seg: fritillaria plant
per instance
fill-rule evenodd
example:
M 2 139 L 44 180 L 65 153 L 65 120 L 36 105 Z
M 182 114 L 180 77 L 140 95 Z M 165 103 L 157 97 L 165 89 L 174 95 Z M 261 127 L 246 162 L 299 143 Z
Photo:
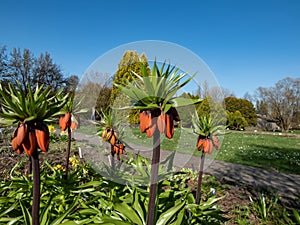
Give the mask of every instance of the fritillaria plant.
M 178 97 L 176 95 L 179 90 L 192 80 L 193 77 L 189 77 L 187 73 L 182 73 L 179 68 L 173 67 L 164 63 L 162 65 L 159 69 L 155 60 L 152 70 L 149 75 L 149 73 L 145 64 L 141 63 L 141 74 L 138 74 L 132 71 L 132 75 L 136 78 L 132 81 L 127 80 L 125 85 L 117 84 L 113 84 L 117 87 L 132 100 L 132 105 L 126 108 L 131 108 L 140 110 L 140 129 L 142 133 L 146 133 L 148 137 L 153 137 L 153 150 L 151 168 L 151 179 L 149 199 L 148 207 L 147 224 L 155 224 L 155 208 L 157 203 L 156 197 L 157 191 L 158 173 L 160 158 L 160 135 L 164 133 L 167 138 L 171 139 L 174 134 L 174 120 L 180 120 L 176 108 L 177 107 L 198 103 L 200 99 L 194 100 Z
M 80 106 L 83 99 L 77 102 L 74 101 L 74 96 L 70 95 L 68 98 L 66 103 L 60 112 L 59 111 L 60 116 L 59 121 L 59 125 L 62 131 L 66 131 L 67 129 L 68 139 L 68 143 L 66 153 L 66 172 L 65 177 L 67 180 L 69 168 L 69 163 L 71 144 L 71 134 L 72 130 L 74 130 L 79 129 L 80 125 L 80 122 L 78 114 L 83 113 L 85 113 L 89 110 L 85 109 L 80 109 Z
M 97 134 L 105 141 L 109 143 L 110 143 L 111 149 L 112 163 L 114 166 L 114 156 L 117 155 L 118 162 L 120 159 L 120 155 L 124 154 L 125 147 L 124 143 L 120 140 L 120 133 L 118 129 L 117 130 L 118 124 L 113 124 L 113 121 L 112 110 L 110 110 L 106 113 L 101 111 L 101 120 L 98 122 L 96 122 L 96 125 L 100 127 L 100 128 Z M 122 133 L 121 131 L 121 135 L 122 137 Z
M 198 115 L 193 115 L 192 117 L 192 121 L 194 132 L 194 133 L 198 135 L 198 138 L 196 146 L 198 151 L 202 151 L 201 159 L 200 163 L 200 167 L 198 175 L 198 180 L 196 196 L 196 204 L 200 204 L 201 195 L 201 191 L 203 172 L 205 157 L 206 154 L 212 154 L 214 148 L 219 150 L 220 146 L 219 139 L 216 134 L 220 134 L 220 131 L 225 129 L 225 126 L 219 125 L 215 125 L 211 117 L 209 116 L 202 116 L 198 117 Z
M 32 214 L 32 225 L 39 225 L 40 186 L 39 149 L 44 152 L 48 151 L 50 140 L 49 130 L 46 124 L 54 116 L 58 113 L 65 103 L 66 98 L 56 98 L 56 96 L 60 96 L 61 92 L 60 92 L 53 96 L 50 87 L 46 88 L 42 86 L 37 85 L 34 93 L 29 86 L 27 95 L 18 82 L 16 86 L 9 83 L 8 88 L 4 89 L 0 86 L 2 112 L 0 114 L 1 119 L 0 123 L 7 125 L 16 125 L 16 128 L 12 136 L 12 148 L 19 154 L 23 153 L 24 151 L 31 160 L 33 176 L 33 191 Z

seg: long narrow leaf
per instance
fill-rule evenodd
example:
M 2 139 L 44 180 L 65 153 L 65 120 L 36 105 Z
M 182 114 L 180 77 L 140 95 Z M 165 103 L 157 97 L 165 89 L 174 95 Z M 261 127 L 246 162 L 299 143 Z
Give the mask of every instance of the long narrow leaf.
M 120 219 L 116 219 L 116 218 L 105 216 L 106 217 L 102 217 L 101 220 L 100 219 L 102 225 L 132 225 L 132 222 L 121 221 Z
M 40 225 L 47 225 L 49 224 L 50 216 L 49 212 L 51 205 L 51 201 L 49 201 L 48 204 L 43 211 L 41 215 L 41 221 Z
M 0 210 L 0 218 L 7 214 L 13 210 L 17 207 L 17 203 L 12 204 L 9 208 L 3 210 L 2 213 Z
M 145 221 L 145 216 L 146 212 L 144 212 L 144 210 L 141 204 L 140 195 L 138 194 L 136 188 L 134 191 L 133 198 L 134 196 L 133 205 L 134 209 L 136 210 L 138 214 L 142 221 L 142 225 L 143 224 L 147 223 Z
M 143 224 L 142 222 L 143 222 L 141 218 L 139 216 L 135 211 L 134 209 L 124 202 L 120 203 L 115 204 L 115 210 L 119 212 L 131 221 L 132 223 Z
M 20 205 L 22 210 L 24 221 L 24 225 L 32 225 L 32 222 L 31 215 L 28 210 L 23 204 L 20 200 Z
M 175 217 L 177 215 L 178 211 L 182 209 L 183 206 L 184 208 L 185 202 L 183 201 L 178 201 L 178 203 L 173 207 L 169 209 L 165 212 L 162 213 L 156 223 L 156 225 L 165 225 L 170 223 L 171 219 Z
M 175 98 L 174 97 L 171 101 L 173 106 L 176 107 L 180 107 L 190 105 L 196 104 L 201 102 L 203 100 L 199 99 L 191 99 L 179 97 Z
M 70 213 L 78 204 L 78 200 L 80 195 L 79 194 L 77 198 L 73 203 L 70 207 L 69 207 L 67 211 L 58 218 L 51 223 L 51 225 L 56 225 L 61 224 Z

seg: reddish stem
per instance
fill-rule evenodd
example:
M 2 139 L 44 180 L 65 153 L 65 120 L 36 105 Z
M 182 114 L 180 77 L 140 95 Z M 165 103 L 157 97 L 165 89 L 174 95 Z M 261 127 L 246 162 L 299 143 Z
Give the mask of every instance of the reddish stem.
M 32 213 L 32 225 L 39 225 L 39 218 L 40 200 L 40 176 L 39 159 L 38 152 L 37 150 L 32 154 L 31 159 L 32 164 L 33 180 L 33 194 Z
M 151 167 L 151 176 L 150 191 L 148 207 L 147 221 L 147 225 L 154 225 L 155 217 L 155 210 L 156 204 L 157 198 L 156 200 L 157 190 L 158 174 L 160 158 L 160 134 L 158 130 L 159 129 L 156 129 L 153 135 L 153 151 Z
M 203 170 L 204 166 L 205 154 L 203 150 L 202 152 L 200 164 L 200 169 L 198 175 L 198 182 L 197 186 L 196 199 L 196 204 L 199 204 L 200 203 L 201 195 L 201 188 L 202 184 Z
M 68 179 L 69 163 L 70 152 L 71 146 L 71 130 L 69 126 L 67 127 L 68 135 L 68 142 L 66 154 L 66 172 L 65 177 L 66 181 Z
M 114 156 L 115 154 L 114 149 L 114 145 L 110 144 L 111 148 L 111 157 L 112 155 L 111 160 L 111 165 L 114 170 L 115 168 L 115 160 Z

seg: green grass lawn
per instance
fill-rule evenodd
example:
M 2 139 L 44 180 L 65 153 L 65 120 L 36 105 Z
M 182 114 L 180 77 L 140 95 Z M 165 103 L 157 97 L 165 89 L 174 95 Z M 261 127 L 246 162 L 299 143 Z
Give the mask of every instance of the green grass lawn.
M 90 126 L 80 126 L 80 128 L 74 132 L 77 132 L 90 135 L 96 135 L 97 131 L 97 126 L 93 124 L 88 125 Z
M 287 133 L 293 134 L 297 134 L 300 135 L 300 130 L 291 130 Z
M 300 139 L 298 138 L 285 137 L 281 136 L 248 134 L 238 133 L 232 133 L 225 135 L 220 152 L 217 156 L 216 159 L 225 161 L 235 163 L 276 170 L 280 172 L 285 172 L 289 173 L 300 174 Z
M 223 135 L 221 149 L 215 152 L 215 159 L 235 163 L 269 169 L 289 173 L 300 174 L 300 139 L 298 138 L 287 137 L 276 135 L 265 135 L 253 133 L 253 134 L 238 132 L 230 132 Z M 163 134 L 161 137 L 161 149 L 172 151 L 175 150 L 183 153 L 196 155 L 200 156 L 201 153 L 196 150 L 196 144 L 197 136 L 193 134 L 191 129 L 176 129 L 173 139 L 169 140 Z M 138 128 L 125 127 L 123 140 L 127 143 L 133 143 L 137 145 L 152 147 L 152 138 L 147 138 L 146 134 L 142 134 Z M 85 133 L 89 133 L 89 129 L 84 128 L 81 130 Z
M 242 132 L 229 132 L 223 136 L 221 148 L 216 155 L 214 159 L 235 163 L 269 169 L 290 173 L 300 174 L 300 139 L 298 138 L 285 137 L 276 135 L 270 135 L 246 134 Z M 161 148 L 165 150 L 175 150 L 179 152 L 196 155 L 200 156 L 200 152 L 196 151 L 196 144 L 197 136 L 191 133 L 191 129 L 176 129 L 173 140 L 169 140 L 162 135 L 162 139 Z M 147 138 L 145 134 L 141 134 L 138 128 L 131 128 L 129 131 L 130 135 L 126 136 L 125 140 L 130 143 L 134 143 L 139 145 L 150 146 L 152 145 L 152 139 Z

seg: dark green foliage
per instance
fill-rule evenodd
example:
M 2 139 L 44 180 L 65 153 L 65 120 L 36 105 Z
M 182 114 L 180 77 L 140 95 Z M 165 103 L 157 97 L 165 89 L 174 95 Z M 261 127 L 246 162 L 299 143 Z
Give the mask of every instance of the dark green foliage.
M 248 126 L 248 124 L 246 120 L 242 115 L 240 111 L 230 112 L 228 110 L 226 111 L 227 117 L 227 124 L 228 128 L 233 129 L 243 129 Z
M 123 84 L 127 83 L 124 81 L 128 80 L 131 81 L 135 78 L 132 76 L 132 72 L 134 72 L 138 74 L 141 74 L 141 63 L 145 64 L 149 70 L 150 71 L 147 59 L 144 53 L 140 56 L 138 55 L 136 51 L 128 50 L 124 53 L 124 54 L 118 66 L 118 69 L 115 75 L 114 74 L 113 82 L 117 84 Z M 111 97 L 111 101 L 114 101 L 117 96 L 120 92 L 120 90 L 114 86 L 112 90 Z
M 138 74 L 141 74 L 141 64 L 145 64 L 150 74 L 150 69 L 148 63 L 148 61 L 144 53 L 143 53 L 139 56 L 136 51 L 128 50 L 124 53 L 124 54 L 118 66 L 118 69 L 116 73 L 113 78 L 113 82 L 116 84 L 121 84 L 121 85 L 126 83 L 126 80 L 131 81 L 135 79 L 133 75 L 132 77 L 132 72 L 134 72 Z M 138 124 L 139 122 L 139 110 L 130 110 L 129 113 L 128 121 L 131 124 Z M 110 102 L 112 106 L 117 96 L 118 98 L 120 94 L 120 90 L 115 86 L 114 85 L 111 91 Z M 123 111 L 125 112 L 123 113 L 128 113 L 128 112 Z M 128 115 L 124 115 L 124 116 L 128 116 Z
M 243 118 L 244 117 L 247 122 L 247 125 L 250 126 L 255 126 L 257 123 L 257 117 L 254 106 L 253 105 L 250 101 L 246 100 L 247 99 L 237 98 L 232 96 L 224 99 L 225 100 L 226 110 L 232 113 L 234 113 L 238 110 L 241 114 Z
M 102 86 L 100 89 L 100 92 L 96 102 L 96 106 L 95 108 L 97 112 L 101 112 L 108 113 L 108 112 L 110 108 L 110 97 L 112 92 L 112 88 L 106 86 Z M 101 118 L 97 118 L 100 115 L 96 114 L 96 120 Z
M 210 115 L 211 111 L 212 104 L 210 103 L 212 99 L 208 97 L 204 98 L 202 102 L 198 105 L 197 110 L 198 115 L 202 116 L 206 116 Z
M 214 123 L 220 125 L 225 125 L 226 123 L 226 114 L 225 107 L 223 102 L 216 102 L 212 97 L 208 96 L 206 97 L 205 97 L 201 103 L 197 105 L 197 112 L 199 117 L 210 117 L 212 118 Z

